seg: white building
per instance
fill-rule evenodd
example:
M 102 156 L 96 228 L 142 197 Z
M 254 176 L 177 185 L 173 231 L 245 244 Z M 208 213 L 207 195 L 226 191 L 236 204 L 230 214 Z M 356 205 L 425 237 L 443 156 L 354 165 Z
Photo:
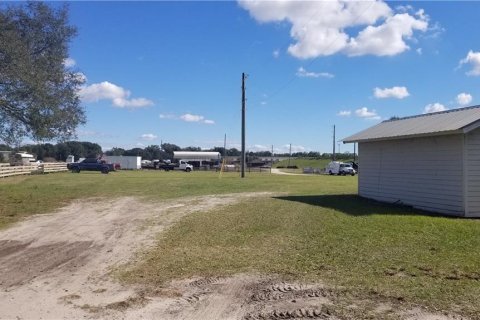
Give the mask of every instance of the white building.
M 190 163 L 194 163 L 197 162 L 199 167 L 205 166 L 205 164 L 209 165 L 214 164 L 219 164 L 222 155 L 218 152 L 214 152 L 192 151 L 174 151 L 174 159 L 182 160 L 186 160 Z
M 409 117 L 384 121 L 370 128 L 344 139 L 344 143 L 358 142 L 359 158 L 359 184 L 358 191 L 360 196 L 386 202 L 408 205 L 425 210 L 444 214 L 469 217 L 480 217 L 480 106 L 471 107 Z

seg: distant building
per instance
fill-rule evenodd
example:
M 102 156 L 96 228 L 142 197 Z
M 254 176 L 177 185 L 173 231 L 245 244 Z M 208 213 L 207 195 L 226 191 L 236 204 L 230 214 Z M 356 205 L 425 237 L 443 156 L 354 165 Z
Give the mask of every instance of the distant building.
M 359 184 L 358 191 L 360 196 L 385 202 L 409 205 L 417 208 L 449 215 L 472 217 L 480 217 L 480 106 L 471 107 L 384 121 L 370 128 L 344 139 L 344 143 L 358 142 L 359 156 Z
M 185 160 L 189 163 L 196 167 L 204 167 L 208 166 L 219 165 L 221 160 L 221 154 L 218 152 L 214 152 L 192 151 L 174 151 L 174 159 L 181 160 Z

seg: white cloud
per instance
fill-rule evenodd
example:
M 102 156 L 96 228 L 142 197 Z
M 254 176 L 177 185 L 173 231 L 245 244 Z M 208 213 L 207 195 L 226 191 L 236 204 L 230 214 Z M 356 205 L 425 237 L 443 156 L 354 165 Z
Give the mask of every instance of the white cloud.
M 159 118 L 162 119 L 175 119 L 176 117 L 175 115 L 171 114 L 159 114 Z
M 130 94 L 131 95 L 130 91 L 107 81 L 103 82 L 89 85 L 82 88 L 79 92 L 81 99 L 86 102 L 97 102 L 101 100 L 111 100 L 113 106 L 121 108 L 137 108 L 149 106 L 153 105 L 153 102 L 145 98 L 137 98 L 129 99 Z
M 308 71 L 302 67 L 299 67 L 296 74 L 299 77 L 303 77 L 320 78 L 318 77 L 333 78 L 334 76 L 335 75 L 325 72 L 320 73 L 310 72 Z
M 70 68 L 76 65 L 76 61 L 74 59 L 70 58 L 66 58 L 63 63 L 66 68 Z
M 279 58 L 280 54 L 280 51 L 277 49 L 273 51 L 272 54 L 274 58 Z
M 391 98 L 402 99 L 409 96 L 410 95 L 406 87 L 402 87 L 396 86 L 395 87 L 382 89 L 377 87 L 374 90 L 374 96 L 379 99 L 384 98 Z
M 157 139 L 158 137 L 157 135 L 150 133 L 146 133 L 148 134 L 143 134 L 139 137 L 143 140 L 146 141 L 151 141 Z
M 205 119 L 205 117 L 201 115 L 195 115 L 187 113 L 180 116 L 179 119 L 184 121 L 187 122 L 195 122 L 207 124 L 215 124 L 215 122 L 213 120 Z
M 400 12 L 402 13 L 407 12 L 411 12 L 415 9 L 410 5 L 400 5 L 395 8 L 395 9 Z
M 343 110 L 345 111 L 340 111 L 336 114 L 339 116 L 347 117 L 351 115 L 351 111 L 347 110 Z
M 437 103 L 430 104 L 426 105 L 423 112 L 424 114 L 438 112 L 445 111 L 449 109 L 443 105 L 437 102 Z
M 416 51 L 418 55 L 422 55 L 423 53 L 423 49 L 421 48 L 417 48 Z
M 459 105 L 464 106 L 465 106 L 471 103 L 473 99 L 472 95 L 471 95 L 467 93 L 461 93 L 457 95 L 456 100 Z
M 472 68 L 471 70 L 466 73 L 467 75 L 474 76 L 480 76 L 480 52 L 474 52 L 470 50 L 465 58 L 460 61 L 459 67 L 463 65 L 464 64 L 470 64 Z
M 319 1 L 295 1 L 289 0 L 283 1 L 239 0 L 240 6 L 247 10 L 254 19 L 262 23 L 287 21 L 291 24 L 290 35 L 295 42 L 288 47 L 288 53 L 298 58 L 305 59 L 341 53 L 353 56 L 370 54 L 380 56 L 395 55 L 410 49 L 405 40 L 411 40 L 415 30 L 426 31 L 428 27 L 428 17 L 421 10 L 415 14 L 403 13 L 395 14 L 386 2 L 373 0 L 367 1 L 349 1 L 341 0 Z M 355 35 L 356 30 L 361 30 Z
M 201 115 L 196 115 L 188 113 L 178 116 L 174 114 L 169 113 L 167 114 L 159 114 L 159 118 L 161 119 L 180 120 L 187 122 L 201 123 L 211 125 L 215 124 L 215 120 L 205 119 L 205 117 Z
M 399 54 L 409 49 L 409 46 L 406 44 L 405 39 L 411 39 L 413 35 L 414 30 L 426 31 L 428 26 L 428 22 L 420 17 L 418 19 L 406 13 L 393 15 L 387 18 L 384 24 L 377 26 L 369 26 L 360 32 L 356 38 L 352 38 L 346 50 L 349 55 L 353 56 L 357 56 L 369 54 L 380 56 L 391 56 Z
M 368 110 L 368 108 L 364 107 L 355 110 L 355 115 L 358 117 L 370 120 L 380 120 L 381 118 L 376 112 L 375 110 Z
M 187 114 L 182 115 L 181 114 L 180 119 L 186 122 L 200 122 L 204 120 L 204 116 L 199 115 L 195 115 L 187 113 Z

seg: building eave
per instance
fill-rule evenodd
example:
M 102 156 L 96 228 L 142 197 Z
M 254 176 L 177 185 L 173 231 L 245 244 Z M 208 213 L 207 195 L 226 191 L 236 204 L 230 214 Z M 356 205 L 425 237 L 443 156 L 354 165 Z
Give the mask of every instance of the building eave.
M 454 130 L 437 132 L 433 132 L 420 134 L 404 135 L 400 136 L 382 137 L 375 138 L 357 139 L 348 139 L 343 140 L 344 145 L 345 144 L 350 143 L 371 142 L 382 141 L 394 140 L 409 139 L 425 137 L 432 137 L 449 135 L 458 134 L 463 134 L 465 133 L 465 129 L 460 129 L 458 130 Z M 480 127 L 480 122 L 479 120 L 478 127 Z

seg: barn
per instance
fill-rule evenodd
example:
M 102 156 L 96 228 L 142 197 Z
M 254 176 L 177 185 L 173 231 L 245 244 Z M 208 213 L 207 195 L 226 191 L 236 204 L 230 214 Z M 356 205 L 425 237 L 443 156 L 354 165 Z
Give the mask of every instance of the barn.
M 425 210 L 450 215 L 469 217 L 480 217 L 480 105 L 459 109 L 388 120 L 344 139 L 344 143 L 358 143 L 359 161 L 359 182 L 358 191 L 360 196 L 384 202 L 408 205 Z

